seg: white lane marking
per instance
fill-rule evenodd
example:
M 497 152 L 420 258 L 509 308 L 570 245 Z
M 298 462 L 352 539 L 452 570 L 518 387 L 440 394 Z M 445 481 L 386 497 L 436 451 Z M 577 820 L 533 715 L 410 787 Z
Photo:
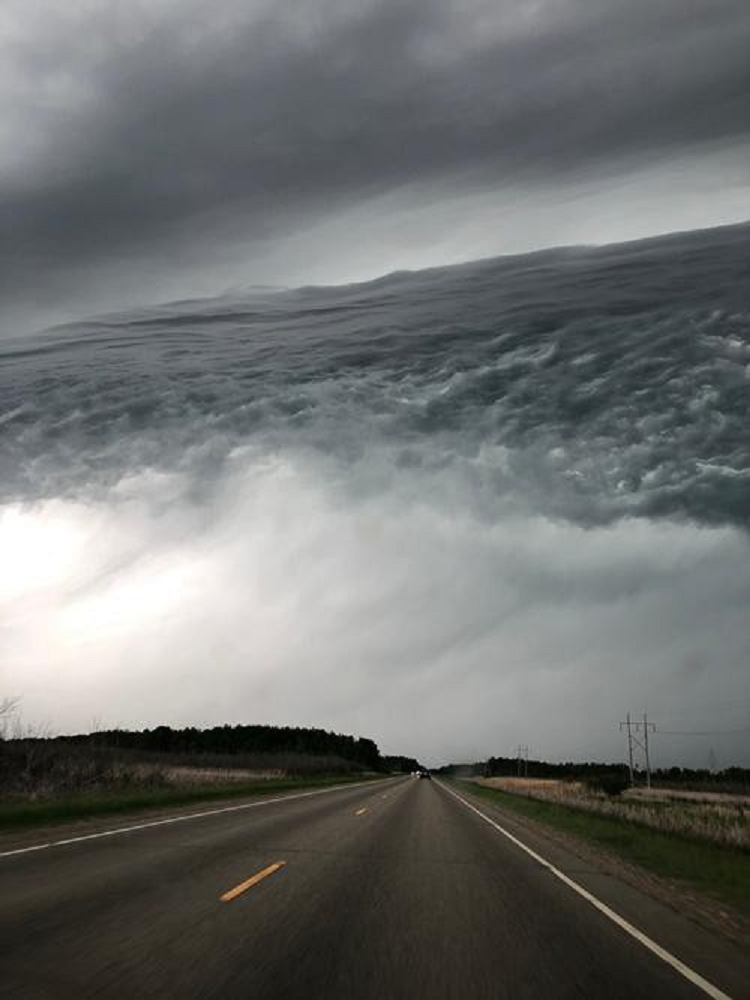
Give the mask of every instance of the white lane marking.
M 440 782 L 436 782 L 439 786 L 484 820 L 577 893 L 618 926 L 714 1000 L 732 1000 L 729 996 L 701 976 L 622 917 L 578 883 L 569 877 L 460 795 Z
M 349 788 L 360 788 L 369 782 L 357 782 L 299 793 L 290 794 L 262 800 L 161 819 L 124 827 L 42 843 L 27 847 L 0 852 L 0 858 L 40 851 L 55 847 L 112 836 L 219 814 L 244 810 L 313 796 Z

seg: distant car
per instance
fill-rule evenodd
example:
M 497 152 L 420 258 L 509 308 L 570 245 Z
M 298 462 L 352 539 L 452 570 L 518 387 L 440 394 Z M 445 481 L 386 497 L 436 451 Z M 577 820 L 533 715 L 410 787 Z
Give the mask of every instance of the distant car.
M 428 770 L 422 770 L 418 772 L 418 777 L 421 779 L 431 779 L 431 774 Z

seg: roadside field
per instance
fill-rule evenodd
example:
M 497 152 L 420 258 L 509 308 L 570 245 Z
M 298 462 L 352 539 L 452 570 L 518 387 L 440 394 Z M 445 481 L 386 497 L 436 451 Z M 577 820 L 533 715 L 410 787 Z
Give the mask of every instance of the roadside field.
M 133 789 L 116 792 L 94 792 L 34 801 L 0 801 L 0 832 L 71 821 L 85 818 L 138 812 L 219 800 L 268 795 L 303 789 L 381 779 L 387 775 L 358 773 L 353 775 L 323 775 L 307 778 L 264 779 L 251 781 L 217 781 L 148 789 Z
M 522 793 L 517 783 L 512 792 L 506 787 L 488 786 L 487 779 L 460 782 L 461 787 L 506 809 L 601 848 L 628 862 L 689 889 L 705 894 L 742 914 L 744 922 L 750 917 L 750 849 L 706 836 L 694 825 L 670 826 L 665 811 L 673 807 L 671 803 L 662 803 L 661 827 L 653 824 L 653 812 L 632 812 L 640 806 L 627 800 L 608 804 L 603 798 L 597 809 L 573 791 L 535 783 Z
M 750 796 L 715 793 L 635 788 L 614 797 L 592 789 L 582 782 L 547 779 L 496 777 L 476 779 L 477 784 L 503 792 L 626 821 L 666 833 L 708 841 L 716 844 L 750 851 Z

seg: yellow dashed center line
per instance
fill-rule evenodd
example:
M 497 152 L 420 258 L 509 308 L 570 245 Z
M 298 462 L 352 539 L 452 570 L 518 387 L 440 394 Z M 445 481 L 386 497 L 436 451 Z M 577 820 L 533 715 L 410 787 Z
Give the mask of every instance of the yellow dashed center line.
M 367 808 L 362 808 L 358 810 L 357 810 L 355 814 L 357 816 L 359 816 L 367 812 Z
M 223 902 L 229 902 L 284 866 L 287 862 L 281 861 L 270 865 L 223 894 L 219 899 Z

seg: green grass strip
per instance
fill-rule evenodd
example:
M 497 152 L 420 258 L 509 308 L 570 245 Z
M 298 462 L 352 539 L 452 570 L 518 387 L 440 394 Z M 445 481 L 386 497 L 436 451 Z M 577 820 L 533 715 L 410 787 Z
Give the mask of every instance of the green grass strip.
M 750 854 L 742 850 L 652 829 L 635 822 L 589 812 L 573 807 L 531 798 L 462 781 L 458 787 L 508 810 L 606 848 L 629 862 L 713 897 L 750 916 Z
M 205 785 L 188 787 L 94 793 L 33 802 L 12 802 L 0 803 L 0 832 L 63 822 L 85 818 L 135 812 L 218 800 L 267 795 L 289 791 L 380 779 L 385 775 L 340 775 L 309 778 L 276 779 L 226 785 Z

